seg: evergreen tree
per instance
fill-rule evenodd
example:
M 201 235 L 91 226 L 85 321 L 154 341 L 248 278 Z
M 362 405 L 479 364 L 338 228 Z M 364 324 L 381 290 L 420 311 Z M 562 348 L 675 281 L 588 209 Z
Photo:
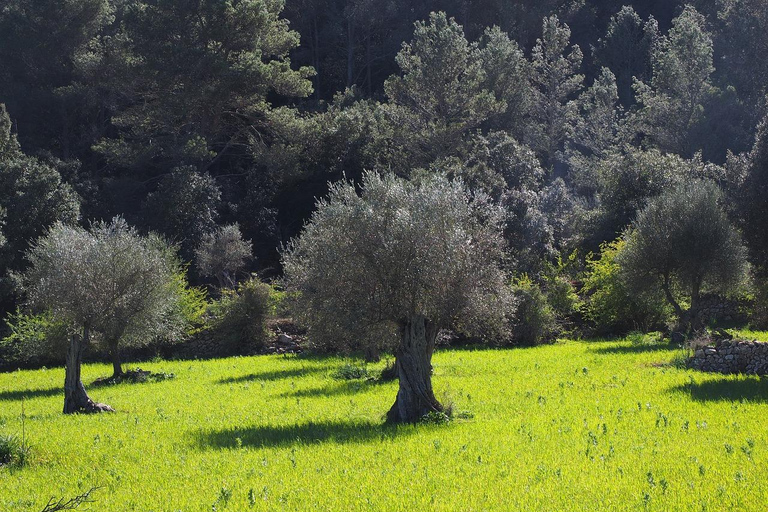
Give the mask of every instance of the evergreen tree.
M 640 109 L 638 116 L 639 128 L 663 151 L 676 153 L 689 159 L 701 146 L 700 132 L 705 122 L 705 106 L 716 91 L 710 78 L 714 70 L 712 38 L 706 29 L 706 19 L 690 5 L 675 19 L 669 34 L 658 41 L 654 50 L 652 62 L 653 74 L 650 85 L 638 81 L 634 84 Z
M 768 116 L 765 116 L 759 127 L 754 146 L 747 159 L 747 174 L 737 196 L 743 232 L 754 264 L 764 273 L 768 270 L 768 225 Z
M 532 72 L 531 76 L 534 87 L 534 102 L 532 110 L 532 123 L 528 132 L 528 143 L 541 157 L 545 167 L 554 169 L 561 160 L 565 142 L 570 133 L 569 114 L 575 106 L 569 101 L 581 90 L 584 76 L 578 73 L 581 67 L 583 54 L 578 46 L 569 46 L 571 33 L 567 24 L 561 24 L 556 15 L 544 19 L 541 38 L 537 40 L 532 53 Z
M 298 291 L 299 310 L 310 326 L 310 332 L 332 331 L 374 343 L 372 333 L 380 335 L 383 330 L 396 338 L 396 366 L 399 382 L 398 397 L 388 413 L 388 420 L 395 422 L 416 422 L 426 414 L 445 411 L 434 395 L 431 376 L 431 360 L 438 330 L 448 326 L 456 317 L 465 322 L 477 317 L 488 323 L 493 319 L 503 326 L 507 318 L 506 276 L 499 266 L 502 255 L 501 212 L 479 196 L 473 198 L 460 183 L 433 176 L 417 184 L 391 176 L 383 177 L 370 173 L 364 176 L 361 196 L 352 184 L 341 183 L 332 187 L 329 198 L 318 202 L 318 208 L 298 239 L 293 242 L 283 260 L 290 289 Z
M 391 77 L 385 82 L 385 90 L 390 102 L 383 107 L 389 133 L 380 141 L 385 159 L 379 164 L 407 175 L 412 168 L 425 167 L 438 158 L 453 154 L 462 144 L 470 130 L 478 127 L 493 114 L 500 112 L 504 107 L 485 86 L 485 74 L 477 45 L 469 43 L 464 36 L 462 27 L 443 13 L 431 13 L 429 22 L 416 22 L 413 41 L 404 45 L 396 60 L 403 74 Z
M 652 75 L 652 52 L 659 37 L 658 24 L 652 16 L 645 23 L 631 6 L 623 6 L 620 11 L 611 17 L 605 36 L 599 40 L 595 51 L 597 60 L 602 66 L 610 69 L 616 77 L 618 95 L 620 103 L 626 108 L 630 107 L 634 102 L 633 80 L 637 79 L 645 82 L 649 81 Z
M 26 155 L 22 152 L 16 137 L 11 131 L 11 122 L 3 105 L 0 103 L 0 208 L 4 213 L 3 236 L 7 242 L 0 249 L 0 311 L 6 311 L 11 308 L 15 293 L 9 272 L 22 270 L 26 266 L 22 255 L 31 242 L 41 235 L 51 226 L 58 221 L 70 224 L 76 223 L 79 218 L 79 198 L 69 185 L 64 183 L 58 170 L 44 161 Z
M 504 102 L 505 108 L 500 112 L 492 117 L 488 124 L 494 129 L 504 130 L 511 133 L 516 139 L 522 139 L 525 132 L 525 123 L 530 112 L 532 100 L 532 92 L 530 80 L 530 73 L 531 67 L 517 43 L 509 38 L 508 34 L 495 26 L 486 30 L 481 41 L 479 55 L 485 75 L 485 87 L 494 93 L 497 100 Z
M 172 249 L 157 236 L 143 237 L 117 217 L 110 223 L 96 222 L 89 231 L 56 223 L 46 235 L 37 240 L 27 253 L 31 267 L 24 273 L 24 281 L 30 303 L 37 309 L 50 312 L 54 318 L 79 331 L 71 337 L 66 362 L 64 413 L 112 411 L 111 407 L 95 403 L 88 397 L 80 377 L 82 355 L 94 332 L 102 336 L 112 355 L 115 377 L 122 373 L 119 351 L 121 345 L 148 340 L 169 327 L 167 318 L 176 308 L 179 298 L 175 275 L 178 271 Z

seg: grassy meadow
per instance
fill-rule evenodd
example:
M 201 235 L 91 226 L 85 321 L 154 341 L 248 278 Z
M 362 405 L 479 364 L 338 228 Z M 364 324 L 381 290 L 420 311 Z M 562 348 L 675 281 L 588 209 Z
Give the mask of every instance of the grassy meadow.
M 764 510 L 768 499 L 768 379 L 697 373 L 670 365 L 683 355 L 664 346 L 637 346 L 627 342 L 567 342 L 537 348 L 502 350 L 440 350 L 434 355 L 434 383 L 439 397 L 452 401 L 461 418 L 445 425 L 385 426 L 381 418 L 394 400 L 397 384 L 340 379 L 334 374 L 349 361 L 338 358 L 264 356 L 202 361 L 161 361 L 140 365 L 144 369 L 175 373 L 174 380 L 89 388 L 92 399 L 113 405 L 119 412 L 94 416 L 62 416 L 62 368 L 0 374 L 0 433 L 21 433 L 22 397 L 26 412 L 25 431 L 33 453 L 26 467 L 0 467 L 0 511 L 40 511 L 51 497 L 71 497 L 95 486 L 94 502 L 79 509 L 104 511 L 379 510 L 541 510 L 564 511 L 625 510 Z M 111 372 L 107 365 L 86 365 L 82 371 L 86 385 Z

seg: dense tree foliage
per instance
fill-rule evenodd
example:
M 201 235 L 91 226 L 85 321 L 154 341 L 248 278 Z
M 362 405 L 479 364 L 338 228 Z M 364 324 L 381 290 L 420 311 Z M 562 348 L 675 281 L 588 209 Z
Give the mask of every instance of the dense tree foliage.
M 194 283 L 237 289 L 238 278 L 255 272 L 269 280 L 283 274 L 279 248 L 297 235 L 316 209 L 316 200 L 342 181 L 360 185 L 367 170 L 419 183 L 458 180 L 502 211 L 506 266 L 528 304 L 548 304 L 564 282 L 581 293 L 586 304 L 607 304 L 623 294 L 614 273 L 581 289 L 584 268 L 595 270 L 585 257 L 602 249 L 611 270 L 620 256 L 604 249 L 644 216 L 638 213 L 696 181 L 722 189 L 724 211 L 745 237 L 756 282 L 763 282 L 768 256 L 765 246 L 765 150 L 766 84 L 766 0 L 734 0 L 726 2 L 632 0 L 623 5 L 603 0 L 567 1 L 425 0 L 421 2 L 356 0 L 75 0 L 55 1 L 7 0 L 0 9 L 0 117 L 0 313 L 12 312 L 26 300 L 15 277 L 29 268 L 22 254 L 56 223 L 74 227 L 121 215 L 143 235 L 154 231 L 176 245 Z M 330 320 L 322 337 L 319 319 L 314 318 L 315 346 L 385 349 L 389 330 L 371 326 L 365 336 L 353 336 Z M 618 329 L 645 322 L 618 318 L 632 311 L 631 300 L 577 319 Z M 552 282 L 548 269 L 572 253 L 579 263 Z M 546 309 L 523 311 L 531 318 L 547 319 Z M 686 227 L 679 217 L 669 229 Z

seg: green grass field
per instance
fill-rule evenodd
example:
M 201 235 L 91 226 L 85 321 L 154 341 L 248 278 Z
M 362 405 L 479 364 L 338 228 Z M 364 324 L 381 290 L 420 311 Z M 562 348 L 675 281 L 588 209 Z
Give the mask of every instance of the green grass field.
M 267 356 L 204 361 L 164 361 L 140 365 L 145 369 L 176 373 L 175 380 L 89 389 L 92 398 L 115 406 L 116 414 L 62 416 L 62 368 L 0 374 L 0 433 L 20 433 L 22 397 L 26 397 L 26 432 L 33 449 L 31 462 L 23 468 L 0 468 L 0 511 L 40 511 L 51 496 L 70 497 L 98 485 L 94 503 L 80 510 L 115 511 L 328 510 L 528 510 L 689 510 L 694 511 L 765 510 L 768 496 L 768 379 L 701 374 L 668 365 L 681 352 L 657 346 L 634 346 L 625 342 L 566 342 L 532 349 L 439 351 L 434 357 L 434 383 L 439 395 L 451 398 L 457 410 L 472 413 L 447 425 L 385 426 L 381 418 L 394 400 L 397 384 L 336 380 L 332 374 L 347 361 L 337 359 Z M 85 385 L 111 372 L 106 365 L 85 366 Z

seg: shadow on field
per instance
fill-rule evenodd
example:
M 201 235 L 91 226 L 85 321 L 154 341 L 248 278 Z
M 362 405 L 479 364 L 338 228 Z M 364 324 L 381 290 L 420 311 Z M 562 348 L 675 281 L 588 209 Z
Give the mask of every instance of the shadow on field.
M 688 383 L 673 387 L 670 391 L 686 394 L 693 400 L 704 402 L 711 401 L 743 401 L 768 403 L 768 378 L 750 377 L 743 380 L 718 379 L 699 383 Z
M 329 367 L 323 367 L 319 368 L 298 368 L 286 370 L 269 371 L 249 374 L 237 377 L 230 377 L 219 380 L 218 384 L 227 384 L 266 381 L 272 381 L 307 376 L 325 371 L 329 371 Z
M 591 348 L 591 352 L 602 354 L 636 354 L 652 352 L 667 351 L 679 351 L 681 347 L 666 343 L 662 343 L 660 344 L 630 345 L 609 346 L 607 347 Z
M 377 423 L 360 423 L 331 421 L 313 422 L 300 425 L 272 426 L 259 426 L 213 431 L 203 431 L 198 434 L 198 442 L 201 448 L 224 449 L 246 447 L 276 447 L 297 444 L 309 444 L 331 442 L 340 444 L 349 443 L 362 443 L 367 441 L 392 439 L 411 430 L 393 425 Z
M 370 381 L 357 381 L 337 383 L 314 388 L 302 389 L 282 393 L 278 396 L 289 398 L 310 398 L 332 396 L 338 396 L 353 395 L 373 389 L 381 381 L 375 380 Z
M 59 387 L 53 387 L 55 388 L 16 391 L 0 391 L 0 401 L 15 401 L 22 400 L 22 398 L 30 399 L 43 397 L 47 397 L 59 395 L 63 395 L 63 388 Z

